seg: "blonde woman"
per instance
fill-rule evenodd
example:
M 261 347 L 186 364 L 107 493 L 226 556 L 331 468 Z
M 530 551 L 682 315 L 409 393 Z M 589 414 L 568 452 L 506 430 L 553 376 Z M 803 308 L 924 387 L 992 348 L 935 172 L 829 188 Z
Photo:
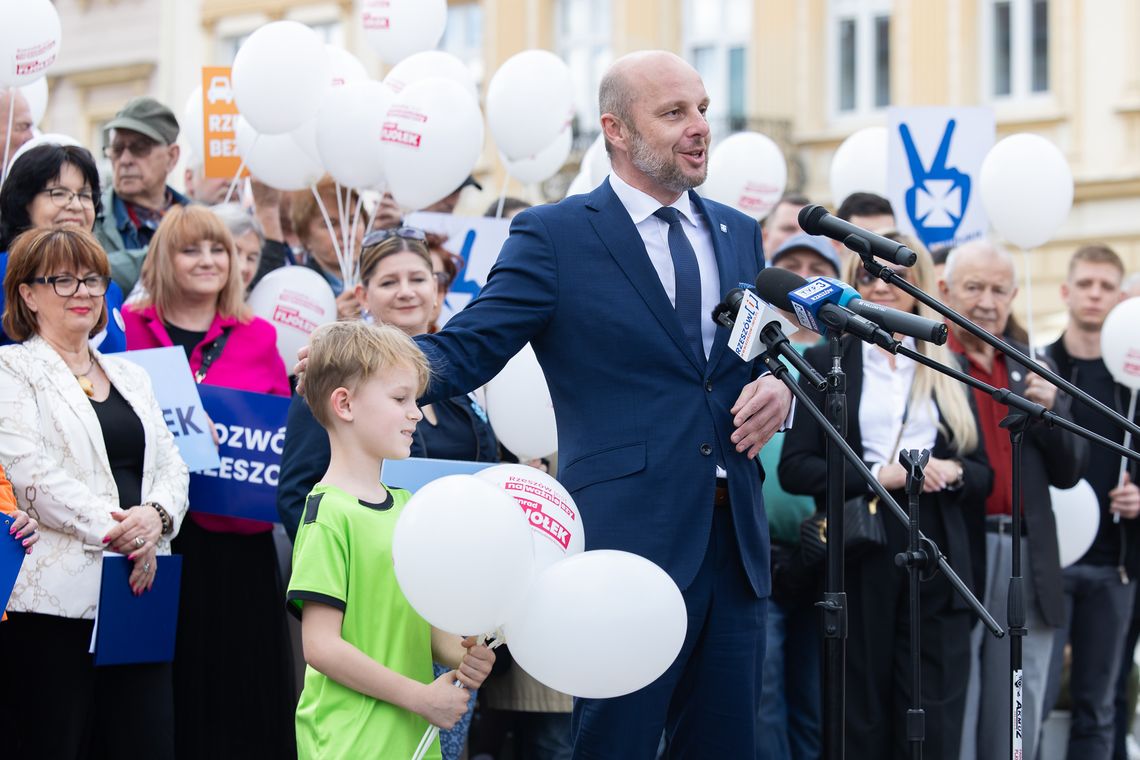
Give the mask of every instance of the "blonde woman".
M 969 584 L 971 563 L 966 516 L 969 510 L 983 510 L 992 480 L 970 399 L 964 387 L 918 363 L 847 336 L 842 339 L 843 368 L 847 378 L 847 441 L 904 509 L 906 473 L 898 461 L 899 449 L 930 449 L 920 510 L 922 531 L 936 542 L 958 572 Z M 881 509 L 888 544 L 846 561 L 848 608 L 846 731 L 848 751 L 852 757 L 907 758 L 911 752 L 906 737 L 906 712 L 911 703 L 906 573 L 895 565 L 893 556 L 907 546 L 907 528 Z M 957 758 L 969 665 L 969 634 L 972 616 L 942 575 L 922 584 L 922 699 L 926 715 L 925 755 L 929 758 Z M 779 480 L 786 491 L 814 496 L 819 510 L 824 508 L 826 473 L 824 432 L 809 415 L 798 413 L 784 446 L 779 467 Z M 938 316 L 905 292 L 868 275 L 857 256 L 849 258 L 844 275 L 865 300 L 934 319 Z M 887 235 L 918 252 L 916 266 L 898 272 L 927 293 L 935 291 L 932 259 L 917 241 L 894 233 Z M 945 364 L 954 363 L 946 348 L 904 337 L 904 343 Z M 852 468 L 845 469 L 845 499 L 872 492 Z M 823 375 L 831 366 L 828 346 L 809 348 L 804 357 Z M 823 395 L 810 388 L 813 401 L 823 409 Z

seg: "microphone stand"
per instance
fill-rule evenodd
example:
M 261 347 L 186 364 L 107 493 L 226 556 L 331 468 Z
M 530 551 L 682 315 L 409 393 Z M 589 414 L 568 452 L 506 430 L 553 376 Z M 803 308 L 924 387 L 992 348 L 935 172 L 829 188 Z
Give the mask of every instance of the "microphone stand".
M 1011 569 L 1007 605 L 1007 618 L 1010 648 L 1010 732 L 1012 760 L 1018 760 L 1022 757 L 1023 741 L 1023 642 L 1027 632 L 1027 614 L 1021 564 L 1022 508 L 1022 453 L 1024 434 L 1034 424 L 1039 422 L 1058 427 L 1103 446 L 1133 460 L 1140 461 L 1140 454 L 1058 415 L 1042 405 L 1030 401 L 1006 388 L 998 388 L 957 369 L 943 364 L 897 342 L 890 350 L 990 395 L 994 400 L 1010 409 L 1011 413 L 1000 424 L 1009 431 L 1012 450 L 1012 540 Z
M 924 468 L 930 459 L 930 451 L 925 449 L 920 452 L 916 450 L 902 450 L 899 454 L 899 461 L 907 472 L 906 487 L 909 514 L 908 533 L 908 551 L 898 553 L 895 558 L 896 565 L 908 568 L 908 578 L 910 637 L 910 659 L 912 671 L 912 706 L 907 713 L 907 738 L 911 745 L 913 760 L 921 760 L 925 731 L 925 716 L 921 701 L 920 598 L 919 586 L 924 571 L 929 565 L 929 558 L 936 553 L 936 546 L 931 552 L 925 549 L 920 538 L 919 523 L 920 498 L 924 482 Z
M 788 387 L 804 411 L 813 417 L 828 438 L 828 483 L 826 504 L 828 524 L 827 573 L 824 599 L 819 605 L 823 610 L 825 643 L 824 676 L 824 757 L 830 760 L 843 760 L 845 751 L 844 742 L 845 645 L 847 633 L 846 597 L 844 591 L 842 514 L 844 490 L 843 461 L 829 454 L 833 449 L 851 464 L 896 519 L 909 526 L 909 518 L 846 441 L 845 437 L 815 405 L 774 351 L 766 351 L 759 356 L 770 372 Z M 1004 635 L 1003 629 L 964 583 L 934 543 L 918 531 L 918 538 L 929 551 L 928 563 L 933 561 L 957 593 L 997 638 Z M 845 411 L 842 401 L 845 389 L 845 378 L 841 369 L 838 336 L 829 335 L 833 368 L 828 377 L 829 397 L 834 387 L 835 409 Z M 774 343 L 773 334 L 782 332 L 765 328 L 760 334 L 766 345 Z

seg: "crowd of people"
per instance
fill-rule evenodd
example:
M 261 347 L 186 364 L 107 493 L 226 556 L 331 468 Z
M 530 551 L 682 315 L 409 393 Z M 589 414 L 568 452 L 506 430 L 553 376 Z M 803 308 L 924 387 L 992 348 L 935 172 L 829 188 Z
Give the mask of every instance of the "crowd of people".
M 513 228 L 482 291 L 468 308 L 439 325 L 441 303 L 465 263 L 440 237 L 407 225 L 390 195 L 351 225 L 358 197 L 323 179 L 312 192 L 282 193 L 254 180 L 245 202 L 228 202 L 228 183 L 186 168 L 183 194 L 167 184 L 180 158 L 178 121 L 168 107 L 149 97 L 133 98 L 106 127 L 109 186 L 86 148 L 34 140 L 21 121 L 0 136 L 14 155 L 0 186 L 0 468 L 0 507 L 27 553 L 0 628 L 0 648 L 36 663 L 16 688 L 0 689 L 0 711 L 22 721 L 5 745 L 18 757 L 411 757 L 429 724 L 443 729 L 428 758 L 721 757 L 805 760 L 822 757 L 821 565 L 802 544 L 803 527 L 825 509 L 825 433 L 776 378 L 729 355 L 727 333 L 706 317 L 728 286 L 751 281 L 764 266 L 845 280 L 867 301 L 935 319 L 928 306 L 867 273 L 849 250 L 798 228 L 806 196 L 784 196 L 761 224 L 693 192 L 707 171 L 708 99 L 697 72 L 670 53 L 648 52 L 621 57 L 604 76 L 598 97 L 612 173 L 596 190 L 549 206 L 504 203 Z M 575 498 L 589 528 L 589 547 L 636 551 L 666 569 L 684 594 L 690 626 L 677 661 L 652 685 L 622 698 L 573 700 L 531 679 L 508 653 L 432 630 L 401 595 L 391 564 L 392 530 L 410 494 L 377 479 L 381 460 L 410 456 L 492 463 L 509 459 L 474 393 L 529 341 L 546 373 L 560 428 L 557 476 Z M 1131 579 L 1140 574 L 1138 468 L 1059 428 L 1035 424 L 1024 434 L 1021 558 L 1028 634 L 1024 639 L 1024 757 L 1039 758 L 1042 722 L 1060 698 L 1072 711 L 1068 757 L 1124 760 L 1135 707 L 1128 696 L 1140 616 Z M 929 449 L 920 507 L 922 528 L 1004 628 L 1012 551 L 1013 475 L 1005 406 L 919 363 L 845 335 L 840 343 L 847 380 L 846 439 L 884 489 L 906 503 L 900 449 Z M 188 500 L 189 477 L 146 374 L 118 352 L 159 347 L 181 348 L 196 383 L 290 398 L 276 497 L 283 539 L 270 523 L 206 513 Z M 849 467 L 843 498 L 865 500 L 886 541 L 847 556 L 846 745 L 851 758 L 909 757 L 910 656 L 907 579 L 894 562 L 908 535 Z M 990 637 L 944 576 L 936 574 L 921 586 L 922 700 L 928 758 L 1009 756 L 1009 642 Z M 932 253 L 896 229 L 894 211 L 884 198 L 855 192 L 835 214 L 915 250 L 919 260 L 901 276 L 1027 354 L 1026 334 L 1011 316 L 1018 280 L 1009 252 L 987 239 Z M 1099 334 L 1109 311 L 1127 295 L 1125 264 L 1107 244 L 1076 250 L 1061 291 L 1070 322 L 1055 344 L 1037 347 L 1036 358 L 1122 414 L 1129 398 L 1101 360 Z M 127 557 L 131 593 L 149 593 L 164 555 L 183 556 L 173 662 L 96 666 L 90 651 L 106 553 Z M 945 347 L 903 337 L 903 344 L 1119 442 L 1124 432 L 1010 357 L 953 324 Z M 298 368 L 279 357 L 274 327 L 245 303 L 262 276 L 285 265 L 311 267 L 334 292 L 338 322 L 319 328 Z M 1100 528 L 1086 555 L 1062 568 L 1049 487 L 1070 488 L 1086 479 L 1100 500 Z M 788 338 L 821 375 L 832 366 L 826 341 L 805 328 Z M 292 569 L 283 577 L 277 559 L 279 540 L 292 543 Z M 452 213 L 470 179 L 430 210 Z M 358 281 L 346 281 L 340 245 L 357 265 Z M 297 643 L 307 664 L 302 684 L 294 676 Z M 823 393 L 803 381 L 811 403 L 824 408 Z

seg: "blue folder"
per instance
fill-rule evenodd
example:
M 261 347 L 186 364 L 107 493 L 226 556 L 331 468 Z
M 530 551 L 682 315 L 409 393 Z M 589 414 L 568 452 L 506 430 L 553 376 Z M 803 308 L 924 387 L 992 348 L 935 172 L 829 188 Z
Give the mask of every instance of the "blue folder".
M 405 489 L 413 493 L 430 481 L 449 475 L 460 474 L 473 474 L 496 465 L 496 463 L 478 462 L 424 458 L 408 458 L 399 460 L 383 460 L 380 475 L 381 482 L 390 487 Z
M 0 613 L 4 610 L 10 597 L 25 556 L 25 549 L 21 544 L 23 538 L 17 539 L 8 532 L 14 519 L 10 514 L 0 514 Z
M 95 662 L 96 666 L 170 662 L 174 655 L 182 561 L 179 555 L 157 557 L 157 572 L 152 588 L 138 596 L 134 595 L 128 581 L 133 563 L 124 556 L 104 556 L 95 639 Z

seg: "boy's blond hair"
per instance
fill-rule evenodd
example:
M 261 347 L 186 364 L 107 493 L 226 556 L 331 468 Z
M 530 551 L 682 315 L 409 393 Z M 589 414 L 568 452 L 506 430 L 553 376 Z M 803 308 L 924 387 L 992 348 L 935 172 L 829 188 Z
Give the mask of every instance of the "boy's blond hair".
M 399 366 L 412 368 L 417 377 L 417 396 L 422 394 L 427 387 L 430 371 L 428 360 L 415 342 L 400 330 L 392 326 L 368 324 L 360 321 L 346 321 L 327 324 L 314 331 L 310 338 L 310 350 L 307 368 L 303 375 L 304 397 L 317 421 L 326 429 L 331 428 L 333 418 L 330 408 L 330 396 L 338 388 L 343 387 L 352 390 L 379 372 Z

